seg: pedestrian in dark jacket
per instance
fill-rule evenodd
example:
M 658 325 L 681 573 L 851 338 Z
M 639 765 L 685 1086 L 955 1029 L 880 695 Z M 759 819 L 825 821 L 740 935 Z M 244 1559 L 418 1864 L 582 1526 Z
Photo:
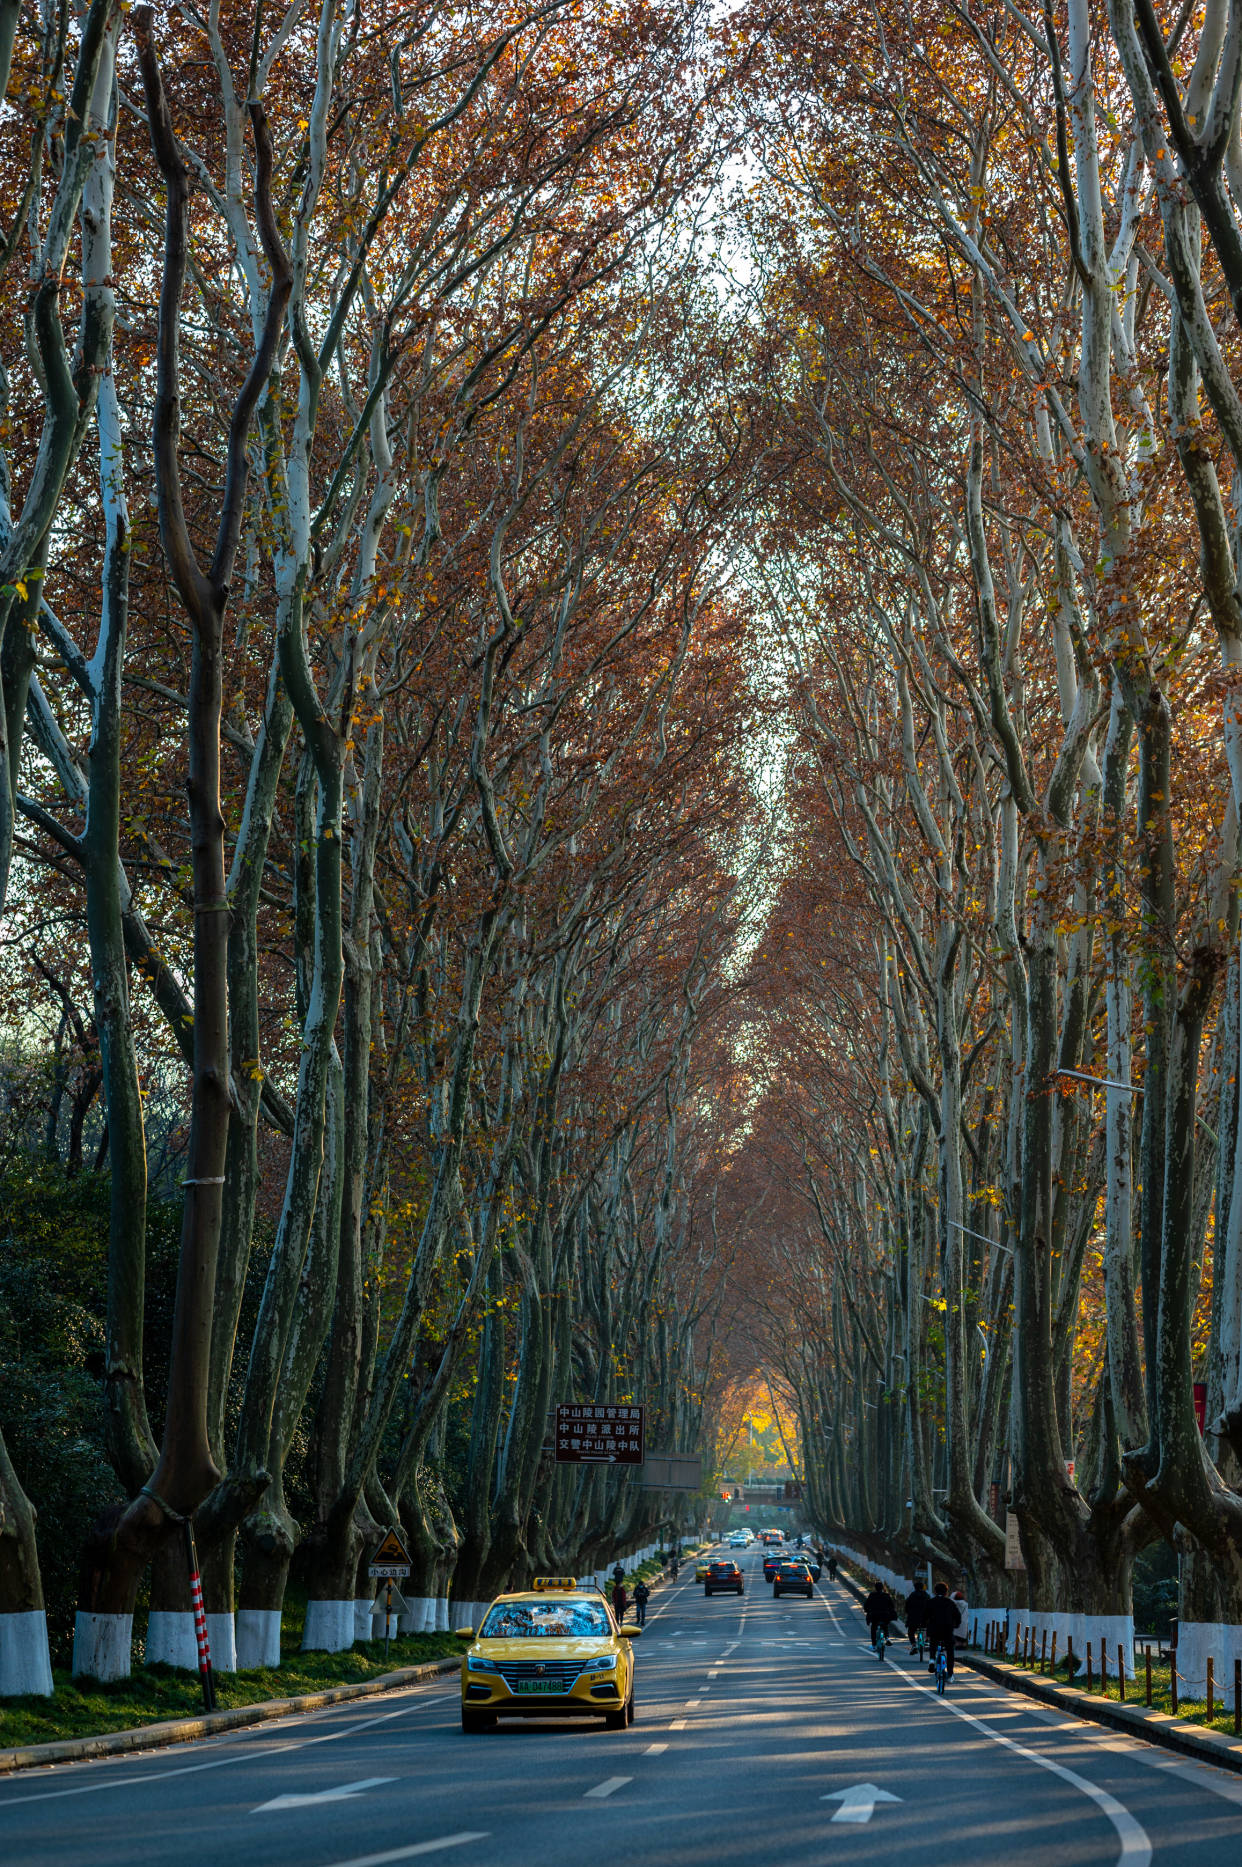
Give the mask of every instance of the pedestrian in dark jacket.
M 614 1582 L 612 1602 L 614 1613 L 619 1626 L 623 1621 L 629 1604 L 628 1595 L 623 1581 Z
M 625 1571 L 622 1563 L 619 1560 L 614 1567 L 612 1577 L 615 1584 L 619 1584 L 624 1581 Z
M 941 1646 L 945 1649 L 948 1677 L 954 1672 L 955 1634 L 961 1620 L 960 1610 L 955 1602 L 950 1599 L 947 1584 L 939 1581 L 927 1607 L 926 1630 L 929 1650 L 934 1658 L 929 1671 L 935 1672 L 934 1657 Z
M 921 1629 L 925 1630 L 930 1600 L 924 1583 L 921 1579 L 915 1581 L 912 1591 L 905 1599 L 905 1619 L 907 1632 L 910 1642 L 910 1654 L 917 1654 L 917 1635 Z
M 640 1579 L 636 1584 L 633 1595 L 637 1625 L 645 1626 L 647 1605 L 649 1600 L 650 1591 L 646 1581 Z

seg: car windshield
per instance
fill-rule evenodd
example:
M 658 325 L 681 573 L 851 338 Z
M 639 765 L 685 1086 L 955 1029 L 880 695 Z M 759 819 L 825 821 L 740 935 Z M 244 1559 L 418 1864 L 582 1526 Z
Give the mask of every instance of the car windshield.
M 480 1630 L 479 1638 L 594 1638 L 610 1634 L 611 1630 L 605 1609 L 600 1605 L 586 1601 L 538 1600 L 499 1603 L 490 1610 Z

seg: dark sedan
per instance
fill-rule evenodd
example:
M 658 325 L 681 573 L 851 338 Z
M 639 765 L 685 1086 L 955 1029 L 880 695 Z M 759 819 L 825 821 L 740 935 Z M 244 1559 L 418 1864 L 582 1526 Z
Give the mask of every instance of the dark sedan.
M 709 1564 L 704 1581 L 705 1596 L 710 1596 L 716 1592 L 734 1592 L 739 1595 L 744 1594 L 744 1579 L 741 1569 L 736 1562 L 725 1560 L 714 1560 Z
M 778 1564 L 772 1577 L 774 1599 L 788 1592 L 798 1592 L 811 1599 L 815 1591 L 810 1566 L 802 1562 L 783 1561 Z

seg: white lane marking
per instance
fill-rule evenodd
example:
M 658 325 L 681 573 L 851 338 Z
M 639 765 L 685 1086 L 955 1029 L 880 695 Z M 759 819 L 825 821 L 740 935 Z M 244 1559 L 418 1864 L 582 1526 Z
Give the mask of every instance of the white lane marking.
M 685 1709 L 694 1709 L 699 1707 L 701 1703 L 701 1698 L 695 1698 L 685 1701 Z
M 353 1858 L 344 1862 L 335 1863 L 333 1867 L 385 1867 L 389 1864 L 456 1847 L 475 1841 L 489 1838 L 489 1831 L 463 1831 L 456 1834 L 408 1845 L 395 1849 Z
M 605 1799 L 633 1780 L 632 1776 L 623 1776 L 608 1779 L 585 1792 L 584 1798 Z
M 1110 1820 L 1121 1843 L 1120 1859 L 1135 1867 L 1148 1867 L 1152 1859 L 1152 1847 L 1145 1830 L 1132 1814 L 1112 1795 L 1054 1759 L 1021 1744 L 996 1729 L 985 1721 L 915 1680 L 901 1668 L 890 1665 L 890 1670 L 905 1681 L 911 1688 L 940 1703 L 942 1707 L 1010 1750 L 1062 1779 L 1091 1799 Z
M 723 1647 L 722 1654 L 722 1659 L 727 1659 L 736 1648 L 739 1642 L 735 1641 Z
M 667 1743 L 656 1743 L 648 1747 L 643 1754 L 649 1756 L 653 1756 L 663 1754 L 668 1748 Z
M 263 1748 L 248 1742 L 232 1754 L 207 1761 L 160 1771 L 152 1770 L 129 1776 L 106 1777 L 75 1787 L 15 1796 L 8 1802 L 0 1802 L 0 1808 L 21 1807 L 38 1802 L 88 1794 L 98 1790 L 160 1783 L 183 1775 L 199 1773 L 237 1763 L 273 1757 L 295 1750 L 329 1742 L 422 1708 L 430 1701 L 421 1695 L 412 1703 L 391 1712 L 356 1721 L 337 1731 L 310 1738 L 285 1740 Z M 325 1707 L 324 1711 L 336 1711 L 336 1707 Z
M 683 1730 L 686 1728 L 687 1721 L 683 1719 L 671 1722 L 668 1728 L 672 1731 Z
M 282 1810 L 339 1800 L 357 1796 L 368 1790 L 396 1780 L 388 1777 L 382 1777 L 362 1780 L 316 1792 L 282 1794 L 256 1807 L 252 1813 Z
M 830 1818 L 833 1823 L 869 1823 L 877 1803 L 898 1803 L 902 1798 L 871 1783 L 853 1785 L 846 1789 L 825 1795 L 821 1799 L 827 1801 L 838 1801 L 841 1805 Z
M 707 1678 L 709 1681 L 719 1678 L 719 1668 L 715 1669 L 709 1670 L 707 1674 Z

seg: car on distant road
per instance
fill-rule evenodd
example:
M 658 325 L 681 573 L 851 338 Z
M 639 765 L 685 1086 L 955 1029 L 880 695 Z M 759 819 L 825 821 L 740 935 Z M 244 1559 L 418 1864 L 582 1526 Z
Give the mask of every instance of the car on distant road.
M 744 1594 L 744 1580 L 742 1571 L 736 1562 L 725 1560 L 714 1560 L 708 1566 L 707 1574 L 704 1580 L 704 1593 L 709 1597 L 717 1592 L 734 1592 L 739 1595 Z
M 787 1592 L 798 1592 L 809 1598 L 813 1598 L 814 1588 L 810 1567 L 806 1563 L 783 1560 L 776 1565 L 772 1578 L 774 1599 Z
M 762 1562 L 763 1570 L 763 1575 L 765 1582 L 771 1582 L 779 1566 L 785 1559 L 779 1550 L 769 1548 L 764 1551 Z
M 631 1642 L 642 1633 L 639 1627 L 619 1627 L 608 1602 L 598 1589 L 580 1587 L 572 1577 L 539 1577 L 531 1590 L 497 1597 L 476 1629 L 459 1629 L 459 1638 L 470 1642 L 461 1664 L 461 1728 L 471 1733 L 494 1727 L 501 1716 L 602 1716 L 609 1728 L 624 1729 L 634 1718 L 634 1665 Z
M 748 1547 L 748 1539 L 743 1533 L 734 1533 L 728 1537 L 728 1546 L 732 1548 L 742 1548 L 744 1549 Z
M 703 1582 L 711 1565 L 709 1559 L 704 1559 L 696 1562 L 695 1577 L 696 1582 Z

